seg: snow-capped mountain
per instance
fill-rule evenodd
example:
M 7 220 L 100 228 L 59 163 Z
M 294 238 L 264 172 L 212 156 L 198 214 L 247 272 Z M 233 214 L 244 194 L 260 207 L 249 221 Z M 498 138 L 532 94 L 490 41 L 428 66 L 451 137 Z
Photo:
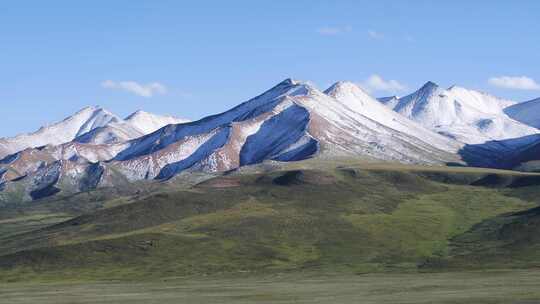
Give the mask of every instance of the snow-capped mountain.
M 452 160 L 456 162 L 456 157 L 447 151 L 457 152 L 459 146 L 450 140 L 426 129 L 383 106 L 351 83 L 338 83 L 324 93 L 305 83 L 286 80 L 261 95 L 226 112 L 186 124 L 172 125 L 130 142 L 128 147 L 114 158 L 114 165 L 132 179 L 151 178 L 167 178 L 189 168 L 196 168 L 209 171 L 223 171 L 268 160 L 292 161 L 307 158 L 316 154 L 321 157 L 350 156 L 354 155 L 379 160 L 388 160 L 415 163 L 441 163 Z
M 77 137 L 95 129 L 106 125 L 113 122 L 121 121 L 121 118 L 99 107 L 87 107 L 60 122 L 40 128 L 38 131 L 32 133 L 19 135 L 14 137 L 0 139 L 0 158 L 30 147 L 37 147 L 47 145 L 56 145 L 71 141 Z
M 185 172 L 221 172 L 269 161 L 297 161 L 309 158 L 323 158 L 358 157 L 369 160 L 438 165 L 454 163 L 500 166 L 507 156 L 515 158 L 518 152 L 510 155 L 511 151 L 523 151 L 533 143 L 540 142 L 540 130 L 524 125 L 505 114 L 504 109 L 514 106 L 514 102 L 454 86 L 444 91 L 431 81 L 413 94 L 403 97 L 392 97 L 377 100 L 351 82 L 338 82 L 323 92 L 306 83 L 287 79 L 265 92 L 225 112 L 191 122 L 168 116 L 161 116 L 138 111 L 123 120 L 99 108 L 92 108 L 99 113 L 107 113 L 107 119 L 97 115 L 88 115 L 82 118 L 68 118 L 63 122 L 53 125 L 55 129 L 42 128 L 41 133 L 62 132 L 62 123 L 75 120 L 66 133 L 58 136 L 54 142 L 43 140 L 38 148 L 27 147 L 0 160 L 0 201 L 17 193 L 21 200 L 30 200 L 61 192 L 68 193 L 141 180 L 166 180 Z
M 94 129 L 75 138 L 74 141 L 77 142 L 91 144 L 114 144 L 124 142 L 144 135 L 147 133 L 144 133 L 137 128 L 130 124 L 123 121 L 118 122 L 113 122 L 101 127 Z
M 118 174 L 131 181 L 145 179 L 168 179 L 186 170 L 211 172 L 224 171 L 269 160 L 280 161 L 294 161 L 314 157 L 362 157 L 366 159 L 394 161 L 409 163 L 440 164 L 460 161 L 456 153 L 461 146 L 452 140 L 433 132 L 385 107 L 352 83 L 340 82 L 323 92 L 307 84 L 288 79 L 260 95 L 226 112 L 204 118 L 198 121 L 168 125 L 154 132 L 128 141 L 115 143 L 104 140 L 94 141 L 81 139 L 87 137 L 94 138 L 103 131 L 134 122 L 134 114 L 127 119 L 97 128 L 71 142 L 58 145 L 24 150 L 3 160 L 1 165 L 5 187 L 25 181 L 27 189 L 44 189 L 61 188 L 56 184 L 78 171 L 83 177 L 89 169 L 95 175 L 97 169 L 104 176 Z M 57 176 L 57 178 L 44 178 L 40 176 Z M 70 187 L 80 190 L 82 185 Z M 73 177 L 74 181 L 87 180 Z M 29 183 L 28 178 L 37 181 Z M 97 181 L 96 186 L 104 185 Z
M 410 120 L 405 117 L 394 112 L 382 105 L 375 99 L 352 82 L 338 82 L 325 91 L 326 94 L 334 98 L 347 108 L 358 114 L 394 131 L 403 133 L 426 142 L 444 151 L 456 152 L 460 146 L 451 140 L 433 132 Z
M 419 123 L 425 127 L 463 143 L 470 144 L 480 144 L 492 141 L 500 141 L 508 139 L 519 138 L 538 133 L 538 129 L 526 125 L 511 118 L 505 113 L 504 109 L 517 103 L 516 102 L 495 97 L 488 94 L 455 86 L 445 90 L 432 82 L 428 82 L 416 92 L 401 98 L 396 102 L 385 102 L 390 107 L 397 112 Z
M 50 145 L 58 145 L 69 142 L 74 140 L 81 143 L 106 144 L 110 144 L 122 142 L 139 137 L 152 132 L 168 124 L 185 122 L 188 120 L 168 116 L 164 116 L 138 111 L 128 116 L 125 120 L 98 106 L 92 106 L 83 109 L 59 122 L 46 126 L 42 127 L 37 131 L 32 133 L 19 135 L 9 138 L 0 138 L 0 158 L 28 148 L 32 148 Z
M 504 112 L 509 116 L 515 120 L 519 121 L 532 127 L 540 128 L 540 98 L 512 105 L 504 109 Z
M 158 115 L 139 110 L 129 115 L 125 120 L 126 122 L 137 129 L 144 134 L 148 134 L 153 132 L 167 125 L 172 124 L 179 124 L 189 122 L 190 120 L 179 118 L 173 116 L 165 115 Z

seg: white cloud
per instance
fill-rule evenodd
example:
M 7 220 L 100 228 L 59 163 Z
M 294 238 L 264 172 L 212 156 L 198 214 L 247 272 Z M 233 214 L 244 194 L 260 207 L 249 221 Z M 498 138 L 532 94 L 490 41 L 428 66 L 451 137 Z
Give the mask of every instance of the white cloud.
M 492 77 L 488 79 L 488 83 L 492 85 L 497 87 L 509 89 L 526 90 L 540 90 L 540 84 L 533 79 L 526 76 L 501 76 L 497 77 Z
M 368 36 L 372 39 L 376 40 L 380 40 L 384 38 L 384 35 L 381 33 L 374 30 L 368 30 Z
M 318 29 L 317 31 L 320 35 L 331 36 L 339 35 L 345 33 L 353 31 L 351 26 L 346 26 L 344 27 L 323 27 Z
M 167 88 L 162 84 L 158 82 L 154 82 L 145 84 L 141 84 L 134 81 L 120 81 L 116 82 L 111 80 L 106 80 L 101 83 L 101 87 L 109 89 L 117 89 L 122 90 L 144 97 L 151 97 L 157 94 L 164 94 L 167 92 Z
M 359 84 L 362 88 L 369 92 L 381 91 L 388 92 L 396 92 L 403 91 L 407 90 L 407 86 L 401 83 L 396 80 L 386 80 L 377 74 L 373 74 L 367 79 L 363 82 Z

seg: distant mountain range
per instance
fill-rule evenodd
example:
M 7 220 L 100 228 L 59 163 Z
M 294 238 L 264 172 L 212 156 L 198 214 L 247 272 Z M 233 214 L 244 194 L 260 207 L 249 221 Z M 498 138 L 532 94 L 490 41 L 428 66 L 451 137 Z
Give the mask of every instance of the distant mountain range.
M 309 158 L 362 158 L 368 161 L 388 161 L 404 163 L 436 165 L 451 164 L 529 170 L 540 168 L 536 163 L 540 158 L 540 99 L 522 103 L 498 98 L 484 93 L 455 86 L 446 90 L 429 81 L 417 91 L 404 97 L 388 97 L 376 99 L 351 82 L 338 82 L 323 92 L 306 83 L 287 79 L 262 94 L 227 111 L 192 122 L 171 116 L 162 116 L 139 111 L 123 119 L 99 107 L 87 107 L 60 122 L 44 127 L 33 133 L 0 139 L 0 201 L 15 200 L 34 200 L 61 192 L 70 193 L 141 180 L 167 180 L 182 173 L 197 172 L 223 172 L 244 166 L 274 161 L 297 161 Z
M 18 152 L 27 148 L 39 147 L 49 145 L 58 145 L 72 141 L 84 143 L 103 144 L 109 144 L 127 141 L 152 132 L 166 125 L 188 122 L 188 120 L 167 116 L 157 115 L 141 111 L 134 112 L 125 119 L 122 119 L 101 107 L 91 106 L 83 109 L 61 121 L 48 126 L 42 127 L 37 131 L 32 133 L 19 135 L 9 138 L 0 138 L 0 158 Z

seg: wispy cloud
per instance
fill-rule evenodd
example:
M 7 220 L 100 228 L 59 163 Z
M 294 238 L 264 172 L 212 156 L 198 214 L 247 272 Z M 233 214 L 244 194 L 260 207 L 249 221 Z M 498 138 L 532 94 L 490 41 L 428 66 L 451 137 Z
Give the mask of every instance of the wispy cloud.
M 337 27 L 333 27 L 325 26 L 327 27 L 322 27 L 318 29 L 317 28 L 317 33 L 321 34 L 319 35 L 330 36 L 334 36 L 353 31 L 351 26 Z
M 497 87 L 509 89 L 524 90 L 540 90 L 540 84 L 533 79 L 529 77 L 525 76 L 499 76 L 497 77 L 492 77 L 488 79 L 488 83 L 492 85 Z
M 143 84 L 133 81 L 120 81 L 116 82 L 111 80 L 106 80 L 101 83 L 102 88 L 112 89 L 116 89 L 125 91 L 144 97 L 151 97 L 158 94 L 166 94 L 167 90 L 166 86 L 158 82 Z
M 374 30 L 368 30 L 367 33 L 370 38 L 376 40 L 380 40 L 384 39 L 384 34 L 381 33 Z
M 386 80 L 377 74 L 373 74 L 364 81 L 359 84 L 362 88 L 371 93 L 372 92 L 380 91 L 383 92 L 388 92 L 392 93 L 399 92 L 407 90 L 407 86 L 401 83 L 396 80 Z

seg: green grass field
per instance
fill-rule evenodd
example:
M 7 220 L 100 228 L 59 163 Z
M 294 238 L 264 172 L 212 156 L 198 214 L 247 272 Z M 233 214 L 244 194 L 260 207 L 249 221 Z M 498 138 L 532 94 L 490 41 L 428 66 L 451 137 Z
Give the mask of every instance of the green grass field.
M 137 294 L 131 287 L 138 285 L 149 298 L 160 283 L 175 291 L 168 297 L 165 291 L 163 301 L 185 297 L 199 303 L 252 302 L 294 302 L 295 296 L 307 303 L 323 302 L 325 292 L 333 295 L 336 282 L 350 281 L 343 293 L 343 303 L 354 302 L 356 296 L 363 295 L 374 303 L 397 300 L 408 294 L 411 302 L 425 290 L 449 303 L 462 303 L 448 299 L 466 284 L 459 279 L 471 279 L 472 289 L 463 296 L 486 295 L 504 281 L 518 281 L 526 277 L 536 283 L 540 261 L 540 180 L 539 175 L 496 170 L 450 167 L 423 167 L 355 162 L 350 160 L 338 162 L 309 161 L 279 166 L 258 166 L 216 177 L 198 178 L 199 183 L 186 184 L 182 178 L 163 184 L 146 185 L 141 191 L 125 190 L 112 194 L 102 190 L 53 199 L 3 207 L 0 219 L 0 281 L 5 284 L 7 295 L 29 288 L 23 294 L 40 296 L 39 289 L 55 283 L 61 290 L 73 288 L 89 299 L 97 283 L 85 282 L 117 281 L 103 292 Z M 281 275 L 292 283 L 305 280 L 308 289 L 280 300 L 281 294 L 263 293 L 266 288 L 281 291 Z M 490 303 L 505 302 L 505 295 L 520 294 L 519 300 L 539 297 L 526 283 L 521 287 L 510 284 L 506 293 L 500 292 Z M 196 294 L 193 289 L 205 290 L 221 281 L 225 284 L 250 286 L 240 292 L 231 286 L 219 299 Z M 161 283 L 163 278 L 190 278 L 178 281 L 191 287 L 177 291 L 175 285 Z M 265 281 L 260 285 L 249 285 L 250 278 Z M 448 282 L 433 286 L 429 283 L 436 278 Z M 321 291 L 320 298 L 310 294 L 309 288 Z

